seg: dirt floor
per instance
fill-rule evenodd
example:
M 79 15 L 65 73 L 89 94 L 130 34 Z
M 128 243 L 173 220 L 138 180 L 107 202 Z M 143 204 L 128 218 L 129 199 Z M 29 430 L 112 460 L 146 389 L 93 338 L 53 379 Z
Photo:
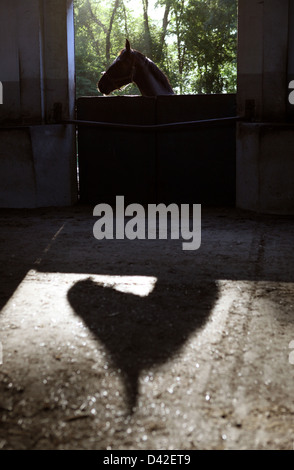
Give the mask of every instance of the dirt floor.
M 0 370 L 0 449 L 117 449 L 125 450 L 154 449 L 158 450 L 231 449 L 294 449 L 294 342 L 294 222 L 290 217 L 260 216 L 230 209 L 202 209 L 202 245 L 198 251 L 183 251 L 180 240 L 111 240 L 97 241 L 93 236 L 94 219 L 91 206 L 65 209 L 19 210 L 0 210 L 0 308 L 0 336 L 2 351 Z

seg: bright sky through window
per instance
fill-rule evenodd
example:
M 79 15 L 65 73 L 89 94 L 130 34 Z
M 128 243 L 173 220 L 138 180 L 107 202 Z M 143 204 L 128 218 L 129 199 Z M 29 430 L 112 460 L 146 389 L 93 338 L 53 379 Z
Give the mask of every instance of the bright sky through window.
M 164 14 L 164 7 L 158 6 L 156 6 L 157 2 L 157 0 L 149 0 L 148 5 L 148 9 L 149 17 L 153 20 L 161 22 Z M 134 16 L 138 16 L 138 17 L 142 16 L 143 12 L 143 8 L 142 1 L 140 0 L 125 0 L 125 6 L 129 9 L 134 13 Z M 106 5 L 109 6 L 110 0 L 103 0 Z
M 149 6 L 148 11 L 149 15 L 153 20 L 162 21 L 162 20 L 164 13 L 164 8 L 160 6 L 156 6 L 157 0 L 149 0 Z M 142 3 L 141 1 L 137 0 L 127 0 L 127 4 L 128 8 L 132 9 L 136 15 L 140 16 L 142 13 L 143 8 Z

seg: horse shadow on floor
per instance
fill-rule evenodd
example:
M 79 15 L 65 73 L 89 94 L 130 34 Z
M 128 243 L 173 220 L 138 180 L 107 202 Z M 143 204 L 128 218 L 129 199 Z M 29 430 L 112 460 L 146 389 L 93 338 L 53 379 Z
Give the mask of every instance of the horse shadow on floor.
M 215 281 L 197 281 L 179 284 L 171 284 L 158 281 L 152 293 L 145 297 L 140 297 L 130 294 L 121 293 L 108 287 L 102 287 L 90 278 L 76 283 L 68 292 L 68 301 L 76 313 L 105 348 L 112 367 L 121 373 L 126 393 L 127 408 L 130 415 L 135 410 L 139 393 L 139 379 L 142 371 L 167 362 L 179 353 L 191 335 L 204 326 L 208 319 L 218 295 L 218 289 Z

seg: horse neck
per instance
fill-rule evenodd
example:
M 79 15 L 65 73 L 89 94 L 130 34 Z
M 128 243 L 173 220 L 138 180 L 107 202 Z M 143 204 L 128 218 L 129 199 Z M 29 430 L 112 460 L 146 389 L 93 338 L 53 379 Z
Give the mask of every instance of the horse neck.
M 154 73 L 149 64 L 150 60 L 145 57 L 140 55 L 136 55 L 135 64 L 135 70 L 133 78 L 134 83 L 137 85 L 142 95 L 142 96 L 146 96 L 169 95 L 174 94 L 172 89 L 169 84 L 166 78 L 162 81 L 157 78 Z M 157 66 L 153 63 L 153 67 Z

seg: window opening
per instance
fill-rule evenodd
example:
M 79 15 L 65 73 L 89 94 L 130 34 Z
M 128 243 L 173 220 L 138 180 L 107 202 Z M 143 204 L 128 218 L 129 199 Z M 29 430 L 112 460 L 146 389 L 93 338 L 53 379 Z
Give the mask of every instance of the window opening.
M 124 47 L 126 38 L 130 40 L 132 46 L 154 61 L 159 68 L 167 75 L 176 94 L 192 94 L 235 93 L 237 88 L 237 0 L 75 0 L 76 91 L 77 96 L 97 96 L 101 95 L 97 89 L 97 83 L 102 74 L 110 65 Z M 118 95 L 129 95 L 140 94 L 136 85 L 129 85 L 121 91 L 112 93 Z

